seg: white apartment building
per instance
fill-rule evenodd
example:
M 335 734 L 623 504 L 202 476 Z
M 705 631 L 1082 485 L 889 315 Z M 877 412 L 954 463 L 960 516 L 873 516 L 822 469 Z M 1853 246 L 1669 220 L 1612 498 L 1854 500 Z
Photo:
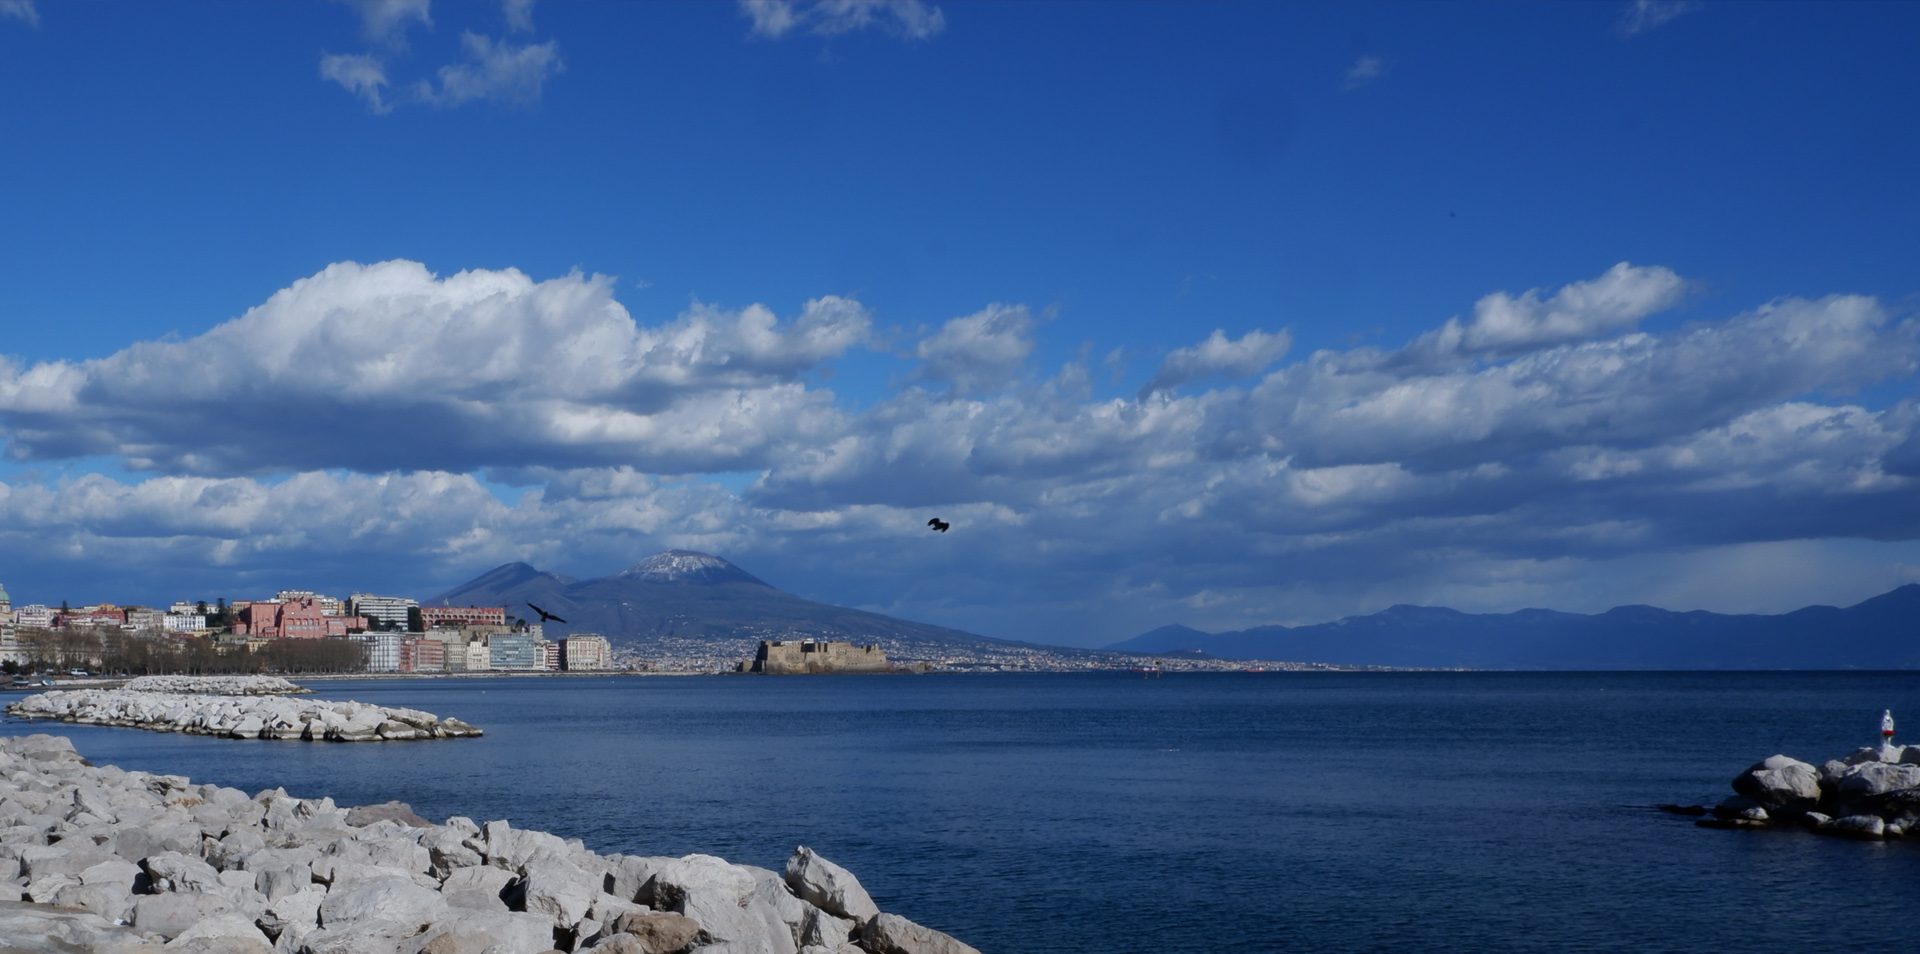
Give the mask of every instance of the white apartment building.
M 206 616 L 191 612 L 181 613 L 170 612 L 163 617 L 163 628 L 166 633 L 197 632 L 207 629 Z
M 356 593 L 349 598 L 350 614 L 379 620 L 398 630 L 406 630 L 408 626 L 408 610 L 418 608 L 418 601 L 408 598 L 375 596 L 377 595 Z
M 613 664 L 610 642 L 606 637 L 596 634 L 573 634 L 565 637 L 561 654 L 564 668 L 569 671 L 609 670 Z
M 367 670 L 371 672 L 393 672 L 400 671 L 402 658 L 401 647 L 404 634 L 383 631 L 382 633 L 369 633 L 352 637 L 366 643 L 368 647 Z
M 51 627 L 55 614 L 49 607 L 39 604 L 30 604 L 13 611 L 14 621 L 17 625 L 44 628 Z

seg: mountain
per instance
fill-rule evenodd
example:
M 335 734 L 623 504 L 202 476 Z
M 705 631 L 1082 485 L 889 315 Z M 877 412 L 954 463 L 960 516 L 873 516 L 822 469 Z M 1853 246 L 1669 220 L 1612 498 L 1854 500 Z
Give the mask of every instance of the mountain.
M 1920 669 L 1920 584 L 1909 584 L 1850 607 L 1811 606 L 1780 615 L 1721 614 L 1702 611 L 1676 612 L 1648 606 L 1624 606 L 1591 616 L 1533 608 L 1505 614 L 1470 614 L 1446 608 L 1398 605 L 1374 614 L 1307 626 L 1269 626 L 1211 634 L 1181 626 L 1166 626 L 1107 647 L 1122 652 L 1157 653 L 1197 650 L 1228 659 L 1307 660 L 1334 664 L 1505 669 Z
M 671 646 L 678 652 L 707 641 L 730 653 L 742 652 L 742 643 L 763 638 L 826 638 L 884 645 L 891 657 L 920 658 L 955 649 L 1004 651 L 1028 645 L 816 602 L 781 591 L 720 557 L 689 550 L 668 550 L 611 575 L 583 580 L 541 571 L 525 563 L 506 564 L 422 603 L 426 606 L 509 605 L 509 615 L 537 619 L 528 602 L 568 621 L 547 624 L 546 633 L 598 632 L 616 643 Z

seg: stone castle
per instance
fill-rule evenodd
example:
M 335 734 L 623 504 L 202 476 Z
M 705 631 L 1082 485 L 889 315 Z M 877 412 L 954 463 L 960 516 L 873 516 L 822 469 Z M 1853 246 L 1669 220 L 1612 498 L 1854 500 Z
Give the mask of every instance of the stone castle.
M 754 661 L 739 663 L 739 671 L 770 674 L 868 673 L 887 671 L 888 665 L 883 651 L 877 643 L 858 647 L 844 641 L 788 640 L 772 641 L 762 640 Z

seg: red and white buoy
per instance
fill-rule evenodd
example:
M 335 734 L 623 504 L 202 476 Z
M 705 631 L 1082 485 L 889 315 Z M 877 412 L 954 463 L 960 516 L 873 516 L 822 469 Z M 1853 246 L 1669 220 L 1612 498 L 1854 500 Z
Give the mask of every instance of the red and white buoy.
M 1883 745 L 1890 745 L 1895 729 L 1895 723 L 1890 711 L 1885 709 L 1881 723 L 1881 733 L 1883 740 Z

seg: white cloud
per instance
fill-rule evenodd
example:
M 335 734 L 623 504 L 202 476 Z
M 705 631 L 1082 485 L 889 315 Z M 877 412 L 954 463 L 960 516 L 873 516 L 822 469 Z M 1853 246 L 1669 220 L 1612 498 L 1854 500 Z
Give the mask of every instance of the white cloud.
M 962 394 L 1003 387 L 1018 376 L 1034 346 L 1031 337 L 1033 320 L 1024 307 L 995 304 L 977 313 L 948 321 L 939 331 L 915 344 L 913 355 L 925 363 L 912 379 L 952 384 L 955 393 Z
M 1663 25 L 1680 16 L 1700 9 L 1701 5 L 1691 0 L 1631 0 L 1614 26 L 1614 33 L 1623 39 L 1631 37 Z
M 1343 89 L 1352 90 L 1369 84 L 1385 76 L 1390 67 L 1389 63 L 1381 57 L 1373 55 L 1361 55 L 1344 74 Z
M 519 46 L 466 32 L 461 41 L 469 62 L 444 66 L 438 70 L 440 82 L 437 90 L 431 82 L 422 81 L 415 86 L 415 94 L 421 101 L 443 106 L 455 106 L 480 99 L 526 105 L 539 101 L 547 78 L 565 69 L 558 53 L 557 41 Z
M 535 0 L 503 0 L 503 14 L 510 31 L 529 32 L 533 31 L 532 10 Z
M 945 29 L 944 13 L 937 7 L 919 0 L 818 0 L 812 3 L 800 3 L 793 0 L 740 0 L 741 12 L 751 20 L 753 34 L 774 40 L 797 30 L 825 37 L 871 29 L 876 29 L 907 39 L 928 39 Z
M 1177 349 L 1166 357 L 1155 374 L 1138 392 L 1142 397 L 1216 375 L 1231 379 L 1248 378 L 1263 371 L 1290 350 L 1292 339 L 1288 332 L 1269 333 L 1258 330 L 1251 331 L 1236 341 L 1228 340 L 1221 329 L 1216 329 L 1208 339 L 1195 346 Z
M 660 473 L 753 469 L 774 443 L 807 440 L 838 416 L 828 392 L 810 392 L 797 382 L 798 374 L 867 340 L 870 318 L 856 303 L 831 297 L 810 301 L 797 318 L 783 323 L 761 305 L 734 311 L 699 305 L 667 325 L 639 328 L 611 295 L 611 280 L 575 274 L 538 283 L 517 271 L 470 271 L 439 279 L 415 262 L 391 262 L 368 266 L 343 263 L 294 284 L 244 315 L 189 341 L 141 343 L 101 360 L 0 368 L 0 415 L 16 458 L 115 453 L 137 466 L 178 473 L 228 474 L 328 467 L 388 469 L 608 461 L 640 463 Z M 320 432 L 372 434 L 384 428 L 412 434 L 406 456 L 372 457 L 356 438 L 316 437 Z M 206 355 L 221 355 L 222 375 L 182 375 Z
M 320 64 L 321 78 L 337 82 L 344 88 L 365 100 L 376 115 L 391 112 L 392 104 L 384 98 L 383 90 L 388 84 L 383 63 L 376 57 L 365 54 L 323 54 Z
M 431 28 L 430 0 L 353 0 L 352 5 L 361 18 L 363 36 L 370 42 L 394 48 L 404 48 L 406 44 L 405 32 L 414 22 Z
M 0 0 L 0 18 L 9 18 L 16 19 L 36 28 L 40 25 L 40 16 L 33 0 Z
M 1543 302 L 1537 287 L 1517 296 L 1501 291 L 1485 296 L 1476 304 L 1472 321 L 1464 326 L 1455 317 L 1439 328 L 1422 336 L 1407 351 L 1407 357 L 1438 358 L 1455 355 L 1510 355 L 1543 347 L 1588 339 L 1635 326 L 1641 319 L 1677 305 L 1688 285 L 1670 270 L 1662 267 L 1636 267 L 1621 261 L 1597 279 L 1568 284 Z
M 636 324 L 603 278 L 572 275 L 538 282 L 512 269 L 436 277 L 412 262 L 333 266 L 191 341 L 139 343 L 97 361 L 0 365 L 0 430 L 16 460 L 116 455 L 160 474 L 135 484 L 100 477 L 0 489 L 0 545 L 37 548 L 76 576 L 94 560 L 132 574 L 258 580 L 275 567 L 365 573 L 366 554 L 426 595 L 509 558 L 591 576 L 668 545 L 716 551 L 801 594 L 1029 638 L 1122 638 L 1163 622 L 1228 625 L 1321 618 L 1429 598 L 1510 610 L 1515 599 L 1584 609 L 1589 581 L 1622 603 L 1654 590 L 1623 567 L 1736 548 L 1844 538 L 1920 541 L 1920 482 L 1899 459 L 1920 436 L 1920 406 L 1835 398 L 1882 380 L 1913 380 L 1917 332 L 1869 297 L 1789 299 L 1659 333 L 1627 330 L 1686 284 L 1667 270 L 1622 266 L 1555 292 L 1489 295 L 1471 321 L 1451 323 L 1454 360 L 1436 360 L 1427 335 L 1400 351 L 1322 351 L 1279 366 L 1285 333 L 1213 334 L 1168 355 L 1145 398 L 1095 397 L 1080 365 L 1039 380 L 1030 371 L 1036 324 L 1026 310 L 998 304 L 946 323 L 901 356 L 919 365 L 900 390 L 860 412 L 845 408 L 807 372 L 873 339 L 869 314 L 850 299 L 818 298 L 783 320 L 767 308 L 694 305 L 664 324 Z M 759 471 L 744 493 L 657 475 Z M 473 473 L 532 487 L 511 507 L 485 491 Z M 1215 373 L 1256 382 L 1171 390 Z M 923 522 L 935 514 L 955 527 L 929 547 Z M 215 355 L 225 374 L 181 374 Z

